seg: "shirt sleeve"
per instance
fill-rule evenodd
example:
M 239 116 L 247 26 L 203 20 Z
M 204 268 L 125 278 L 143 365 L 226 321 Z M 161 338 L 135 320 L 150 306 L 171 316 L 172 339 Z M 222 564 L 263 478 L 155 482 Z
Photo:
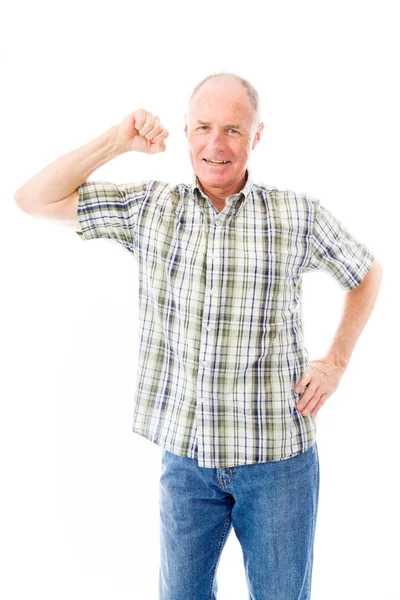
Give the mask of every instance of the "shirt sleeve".
M 372 266 L 375 256 L 367 246 L 354 237 L 328 209 L 321 205 L 320 201 L 314 199 L 315 206 L 311 245 L 310 258 L 307 270 L 322 270 L 330 274 L 336 279 L 343 290 L 350 291 L 359 285 Z
M 135 233 L 138 213 L 142 202 L 150 192 L 150 181 L 135 183 L 117 184 L 105 181 L 87 181 L 77 188 L 79 193 L 77 214 L 81 230 L 75 232 L 85 241 L 98 238 L 105 238 L 113 240 L 123 245 L 129 251 L 135 255 Z

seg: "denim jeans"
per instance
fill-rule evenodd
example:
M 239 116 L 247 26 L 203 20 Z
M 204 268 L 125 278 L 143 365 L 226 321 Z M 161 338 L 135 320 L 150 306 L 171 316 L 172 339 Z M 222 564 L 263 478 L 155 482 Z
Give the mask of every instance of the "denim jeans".
M 159 600 L 217 600 L 216 574 L 222 551 L 233 526 L 243 554 L 244 566 L 250 600 L 310 600 L 314 540 L 319 492 L 319 461 L 316 441 L 306 452 L 284 460 L 223 468 L 207 468 L 198 466 L 197 460 L 177 455 L 163 449 L 160 483 L 160 549 Z

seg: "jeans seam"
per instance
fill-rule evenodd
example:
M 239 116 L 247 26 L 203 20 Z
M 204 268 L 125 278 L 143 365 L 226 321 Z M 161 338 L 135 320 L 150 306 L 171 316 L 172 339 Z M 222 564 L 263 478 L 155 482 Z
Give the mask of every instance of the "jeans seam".
M 212 579 L 211 583 L 210 594 L 208 598 L 208 600 L 212 600 L 212 596 L 215 576 L 216 569 L 220 555 L 221 555 L 221 550 L 228 526 L 231 519 L 231 514 L 229 514 L 225 520 L 223 531 L 221 537 L 219 544 L 218 551 L 216 559 L 212 573 Z

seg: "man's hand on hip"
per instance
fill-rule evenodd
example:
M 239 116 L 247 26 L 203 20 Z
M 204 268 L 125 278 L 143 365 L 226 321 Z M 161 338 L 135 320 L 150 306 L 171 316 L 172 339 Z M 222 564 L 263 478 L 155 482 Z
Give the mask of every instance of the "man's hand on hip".
M 299 410 L 304 417 L 310 413 L 314 418 L 319 410 L 338 387 L 341 378 L 344 372 L 346 367 L 340 364 L 332 357 L 326 357 L 319 360 L 310 361 L 303 376 L 296 385 L 294 391 L 300 393 L 305 389 L 300 400 L 296 405 L 297 410 Z

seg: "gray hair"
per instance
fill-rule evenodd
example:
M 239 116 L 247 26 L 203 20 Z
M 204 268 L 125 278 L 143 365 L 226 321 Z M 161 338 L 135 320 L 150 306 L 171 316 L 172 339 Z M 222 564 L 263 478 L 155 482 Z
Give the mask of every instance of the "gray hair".
M 204 84 L 210 80 L 221 77 L 227 77 L 231 79 L 235 80 L 242 84 L 246 91 L 254 111 L 254 121 L 253 123 L 256 129 L 259 124 L 261 119 L 260 114 L 260 101 L 259 96 L 257 91 L 251 83 L 247 80 L 237 74 L 223 71 L 223 72 L 214 73 L 209 75 L 199 82 L 194 89 L 190 97 L 188 105 L 189 107 L 193 99 L 199 90 Z

